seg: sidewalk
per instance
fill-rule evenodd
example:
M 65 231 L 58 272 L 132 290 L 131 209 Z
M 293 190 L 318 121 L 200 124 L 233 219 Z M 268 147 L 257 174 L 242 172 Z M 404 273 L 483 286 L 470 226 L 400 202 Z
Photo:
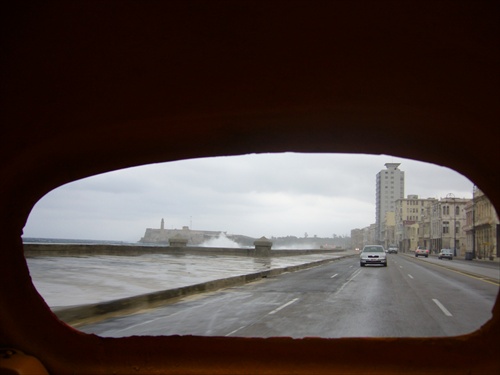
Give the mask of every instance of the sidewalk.
M 500 263 L 498 260 L 494 261 L 484 260 L 466 260 L 462 257 L 456 257 L 452 260 L 445 259 L 439 260 L 437 254 L 431 254 L 428 258 L 418 257 L 422 260 L 426 259 L 430 260 L 430 263 L 461 272 L 476 277 L 485 279 L 497 285 L 500 283 Z M 415 257 L 414 253 L 399 253 L 409 257 Z
M 477 257 L 469 261 L 476 262 L 495 263 L 500 264 L 500 257 L 494 257 L 493 260 L 486 258 L 479 259 Z M 458 255 L 453 257 L 456 259 L 465 260 L 468 260 L 465 255 Z M 401 254 L 410 255 L 414 256 L 414 252 L 398 252 Z M 431 253 L 430 256 L 432 257 L 436 257 L 439 255 L 436 253 Z

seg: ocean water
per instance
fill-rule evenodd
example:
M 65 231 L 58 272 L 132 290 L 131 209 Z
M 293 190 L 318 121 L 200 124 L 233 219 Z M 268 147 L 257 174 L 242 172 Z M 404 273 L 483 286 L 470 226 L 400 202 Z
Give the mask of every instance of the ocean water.
M 130 242 L 107 240 L 78 239 L 45 238 L 31 237 L 22 237 L 23 243 L 38 244 L 73 244 L 110 245 L 133 246 L 149 246 L 160 246 L 155 244 L 145 244 L 137 242 Z

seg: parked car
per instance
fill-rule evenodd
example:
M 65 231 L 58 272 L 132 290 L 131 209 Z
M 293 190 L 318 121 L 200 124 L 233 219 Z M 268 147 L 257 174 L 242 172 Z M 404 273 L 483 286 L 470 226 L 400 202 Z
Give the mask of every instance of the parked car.
M 383 246 L 379 245 L 365 245 L 360 255 L 360 266 L 363 267 L 366 265 L 373 264 L 383 265 L 385 268 L 387 265 L 387 256 Z
M 388 249 L 388 253 L 392 253 L 397 254 L 398 252 L 398 248 L 396 247 L 389 247 Z
M 428 257 L 429 253 L 429 249 L 424 248 L 426 247 L 421 247 L 419 245 L 415 251 L 415 257 L 422 256 Z
M 450 249 L 441 249 L 439 255 L 438 254 L 438 259 L 441 259 L 446 258 L 452 260 L 453 258 L 453 251 Z

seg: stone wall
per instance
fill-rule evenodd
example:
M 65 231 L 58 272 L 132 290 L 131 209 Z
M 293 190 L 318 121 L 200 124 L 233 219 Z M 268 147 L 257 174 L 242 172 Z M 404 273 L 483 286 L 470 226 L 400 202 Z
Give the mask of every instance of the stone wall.
M 26 257 L 47 256 L 72 256 L 95 255 L 115 255 L 136 256 L 144 254 L 181 254 L 204 255 L 225 255 L 248 256 L 262 256 L 263 254 L 255 250 L 255 248 L 218 248 L 187 246 L 183 247 L 157 246 L 135 246 L 82 244 L 24 244 L 24 253 Z M 344 251 L 343 249 L 327 250 L 318 249 L 310 250 L 273 250 L 271 249 L 268 256 L 291 256 L 322 253 L 334 253 Z

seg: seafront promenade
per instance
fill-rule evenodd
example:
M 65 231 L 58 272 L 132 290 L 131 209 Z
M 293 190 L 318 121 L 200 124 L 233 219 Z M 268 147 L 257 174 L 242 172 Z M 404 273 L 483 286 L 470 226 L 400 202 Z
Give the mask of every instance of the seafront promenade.
M 221 254 L 221 249 L 203 249 L 203 255 L 182 251 L 162 253 L 155 249 L 153 251 L 136 255 L 95 255 L 83 254 L 58 256 L 54 255 L 33 256 L 31 252 L 27 250 L 27 262 L 35 286 L 52 310 L 63 320 L 71 324 L 96 319 L 107 314 L 128 313 L 138 309 L 152 307 L 185 296 L 237 285 L 286 272 L 294 271 L 353 255 L 354 251 L 276 250 L 268 257 L 241 255 L 229 255 L 242 249 L 227 249 L 228 256 Z

